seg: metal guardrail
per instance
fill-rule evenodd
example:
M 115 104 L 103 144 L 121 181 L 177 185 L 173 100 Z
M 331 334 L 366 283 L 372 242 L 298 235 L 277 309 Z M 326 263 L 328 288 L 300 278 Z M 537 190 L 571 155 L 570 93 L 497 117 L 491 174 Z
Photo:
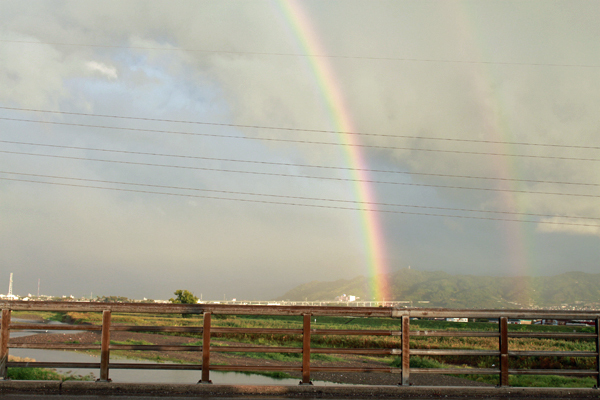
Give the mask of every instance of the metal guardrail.
M 499 386 L 509 386 L 509 375 L 534 375 L 595 376 L 600 388 L 600 311 L 485 310 L 372 307 L 267 306 L 210 304 L 164 304 L 0 301 L 2 316 L 0 331 L 0 377 L 7 379 L 8 367 L 72 368 L 100 368 L 100 381 L 109 381 L 109 369 L 201 370 L 200 383 L 210 383 L 210 371 L 296 371 L 302 374 L 301 384 L 310 384 L 311 372 L 371 372 L 396 373 L 400 375 L 400 385 L 408 385 L 410 373 L 431 374 L 499 374 Z M 20 344 L 9 341 L 10 331 L 20 329 L 101 331 L 101 344 Z M 9 348 L 61 349 L 66 350 L 101 350 L 100 363 L 20 362 L 8 362 Z M 202 333 L 202 346 L 174 345 L 127 345 L 109 343 L 112 331 L 175 332 Z M 302 347 L 274 347 L 210 346 L 211 336 L 216 333 L 290 334 L 302 335 Z M 102 312 L 102 325 L 56 325 L 11 323 L 11 311 Z M 261 352 L 302 353 L 302 364 L 289 366 L 255 365 L 211 365 L 211 352 Z M 201 364 L 158 364 L 150 363 L 134 364 L 110 362 L 110 350 L 192 351 L 201 353 Z M 212 326 L 211 315 L 258 315 L 303 316 L 302 329 L 256 328 L 236 328 Z M 203 314 L 203 326 L 111 326 L 111 313 L 194 314 Z M 484 318 L 498 321 L 498 331 L 410 331 L 410 318 L 445 318 L 449 317 Z M 378 317 L 397 318 L 401 320 L 401 330 L 311 329 L 311 318 L 315 316 L 362 317 Z M 311 366 L 310 354 L 400 355 L 402 362 L 401 368 L 387 367 L 331 367 Z M 345 348 L 311 348 L 311 337 L 315 335 L 343 335 L 398 336 L 398 348 L 367 349 Z M 595 327 L 594 333 L 538 332 L 509 332 L 508 319 L 593 320 Z M 410 347 L 410 336 L 423 337 L 485 337 L 498 338 L 498 350 L 416 349 Z M 536 356 L 577 357 L 596 357 L 596 368 L 590 370 L 560 369 L 509 369 L 509 357 L 532 357 Z M 509 338 L 592 339 L 595 344 L 596 351 L 515 351 L 509 349 Z M 498 356 L 498 368 L 410 368 L 410 355 L 421 356 Z

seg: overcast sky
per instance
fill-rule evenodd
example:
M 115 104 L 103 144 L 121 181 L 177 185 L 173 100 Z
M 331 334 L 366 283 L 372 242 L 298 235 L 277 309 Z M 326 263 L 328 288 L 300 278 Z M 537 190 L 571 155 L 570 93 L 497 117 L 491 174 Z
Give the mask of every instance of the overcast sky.
M 270 299 L 311 280 L 333 280 L 371 274 L 362 212 L 339 208 L 360 208 L 347 147 L 335 132 L 339 115 L 345 115 L 355 132 L 372 134 L 356 136 L 365 169 L 373 183 L 363 183 L 360 189 L 373 191 L 371 209 L 392 211 L 365 214 L 379 223 L 379 242 L 388 271 L 408 268 L 480 275 L 552 275 L 568 271 L 598 272 L 600 256 L 600 12 L 597 1 L 421 0 L 185 1 L 19 1 L 0 1 L 0 181 L 0 293 L 7 292 L 9 273 L 13 272 L 15 294 L 36 293 L 39 278 L 43 295 L 120 295 L 136 298 L 169 298 L 176 289 L 187 289 L 206 299 Z M 329 108 L 328 97 L 334 91 L 345 108 Z M 324 65 L 332 72 L 327 81 L 321 81 Z M 63 111 L 47 114 L 26 110 Z M 100 115 L 146 118 L 106 118 Z

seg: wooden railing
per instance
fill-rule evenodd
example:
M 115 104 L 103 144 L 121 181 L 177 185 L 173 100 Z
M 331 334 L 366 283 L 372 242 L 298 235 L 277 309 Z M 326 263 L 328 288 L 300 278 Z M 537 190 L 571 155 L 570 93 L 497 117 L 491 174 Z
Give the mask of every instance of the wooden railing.
M 200 383 L 210 383 L 210 371 L 296 371 L 302 374 L 301 384 L 310 384 L 311 372 L 374 372 L 399 374 L 399 385 L 408 385 L 410 373 L 429 374 L 476 374 L 499 375 L 498 386 L 508 386 L 510 375 L 534 375 L 595 376 L 600 387 L 600 311 L 485 310 L 372 307 L 265 306 L 209 304 L 182 305 L 168 304 L 0 301 L 2 312 L 0 344 L 0 377 L 7 378 L 8 368 L 16 367 L 71 368 L 97 368 L 100 372 L 100 381 L 109 381 L 109 369 L 201 370 Z M 78 350 L 101 350 L 100 363 L 24 362 L 8 362 L 10 348 Z M 101 331 L 101 344 L 13 343 L 9 338 L 11 330 L 40 330 Z M 111 331 L 148 332 L 181 332 L 202 334 L 202 346 L 176 345 L 146 345 L 110 344 Z M 102 312 L 102 325 L 60 325 L 11 323 L 11 311 Z M 258 365 L 211 365 L 211 352 L 259 352 L 302 353 L 302 364 L 288 366 Z M 211 315 L 258 315 L 303 316 L 302 329 L 256 328 L 237 328 L 212 326 Z M 189 351 L 201 353 L 200 364 L 117 363 L 109 361 L 111 350 Z M 333 367 L 311 366 L 310 354 L 397 355 L 402 358 L 401 368 L 387 367 Z M 203 314 L 203 326 L 161 326 L 111 325 L 111 313 L 192 314 Z M 302 335 L 302 347 L 238 346 L 210 346 L 211 335 L 218 334 L 289 334 Z M 401 330 L 311 329 L 311 318 L 316 316 L 399 318 Z M 493 331 L 462 331 L 456 330 L 410 331 L 410 318 L 451 318 L 480 318 L 498 321 L 498 329 Z M 410 349 L 410 336 L 417 337 L 489 337 L 498 339 L 498 350 L 432 349 Z M 317 335 L 398 336 L 398 346 L 394 348 L 311 348 L 311 337 Z M 570 332 L 515 332 L 508 329 L 509 319 L 592 320 L 595 327 L 594 333 Z M 410 368 L 410 355 L 419 356 L 498 356 L 498 368 Z M 509 338 L 593 339 L 595 351 L 516 351 L 509 348 Z M 537 357 L 596 357 L 595 369 L 510 369 L 509 357 Z

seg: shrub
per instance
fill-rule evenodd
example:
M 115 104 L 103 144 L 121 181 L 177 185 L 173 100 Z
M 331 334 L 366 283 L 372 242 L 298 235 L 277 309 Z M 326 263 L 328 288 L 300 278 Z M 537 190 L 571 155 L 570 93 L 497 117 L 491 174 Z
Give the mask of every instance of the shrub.
M 410 357 L 410 368 L 442 368 L 445 366 L 441 363 L 433 359 L 426 357 L 412 356 L 414 357 Z M 401 357 L 399 357 L 392 361 L 391 366 L 397 368 L 402 368 L 402 361 Z

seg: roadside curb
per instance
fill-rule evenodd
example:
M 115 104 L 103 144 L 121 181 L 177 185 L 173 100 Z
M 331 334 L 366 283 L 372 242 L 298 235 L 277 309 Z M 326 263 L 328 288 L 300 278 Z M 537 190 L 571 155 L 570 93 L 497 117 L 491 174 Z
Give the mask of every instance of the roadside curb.
M 496 398 L 600 398 L 600 390 L 581 388 L 524 388 L 504 387 L 500 388 L 486 387 L 449 387 L 413 386 L 409 387 L 393 386 L 366 386 L 361 385 L 345 386 L 284 386 L 240 385 L 223 385 L 140 383 L 120 383 L 69 381 L 64 382 L 54 381 L 8 381 L 0 381 L 0 394 L 17 393 L 48 395 L 114 395 L 191 396 L 231 397 L 277 397 L 300 398 L 437 398 L 441 397 Z

